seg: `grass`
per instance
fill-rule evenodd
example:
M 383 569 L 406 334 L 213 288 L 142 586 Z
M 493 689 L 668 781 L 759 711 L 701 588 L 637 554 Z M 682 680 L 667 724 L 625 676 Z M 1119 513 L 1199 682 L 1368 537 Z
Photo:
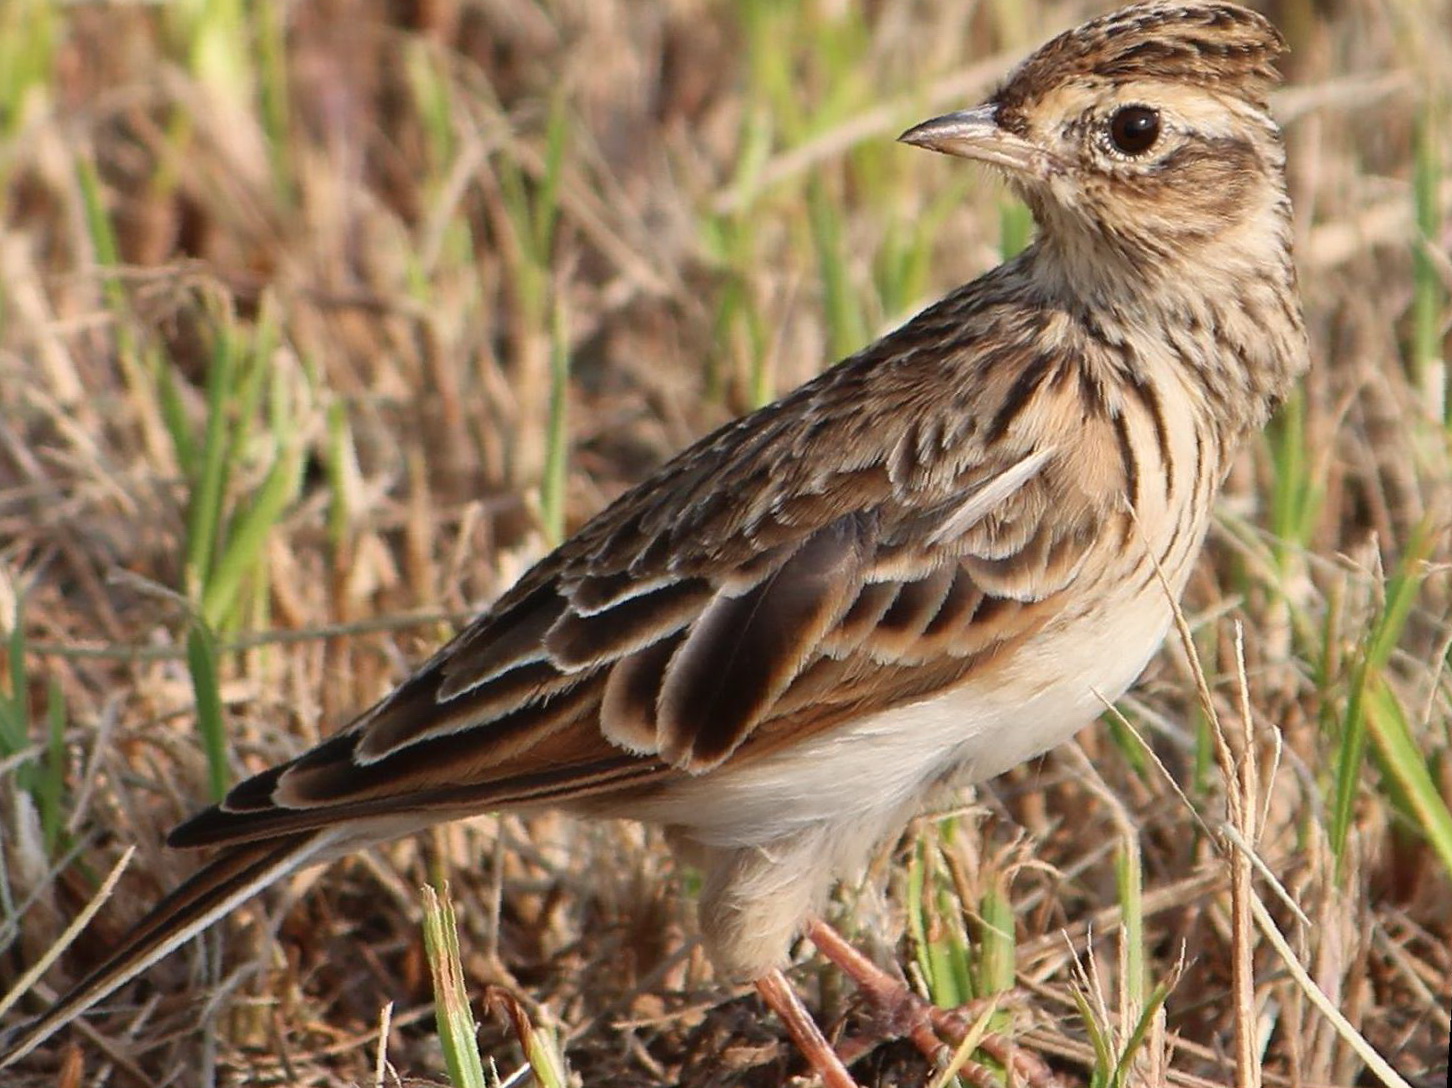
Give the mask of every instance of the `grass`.
M 1027 241 L 1028 218 L 984 173 L 891 143 L 907 124 L 978 99 L 1016 55 L 1088 10 L 1086 4 L 838 5 L 812 2 L 427 5 L 256 3 L 62 5 L 0 4 L 0 507 L 0 988 L 6 1025 L 87 965 L 192 865 L 158 846 L 168 826 L 240 775 L 295 752 L 367 705 L 563 534 L 696 435 L 788 388 Z M 1448 0 L 1267 4 L 1293 44 L 1282 95 L 1314 370 L 1265 436 L 1239 459 L 1185 605 L 1185 627 L 1111 716 L 1070 745 L 925 818 L 833 907 L 859 940 L 944 1004 L 1022 987 L 981 1023 L 1051 1062 L 1071 1084 L 1439 1085 L 1445 1080 L 1452 981 L 1452 547 L 1452 451 L 1446 390 L 1452 270 Z M 775 1023 L 715 978 L 691 939 L 690 884 L 653 831 L 501 813 L 305 875 L 121 992 L 90 1023 L 128 1057 L 116 1065 L 92 1035 L 72 1033 L 23 1067 L 13 1083 L 202 1084 L 269 1080 L 327 1085 L 453 1078 L 478 1020 L 479 1076 L 607 1085 L 777 1085 L 798 1068 Z M 858 1024 L 843 981 L 804 952 L 794 977 L 825 1018 Z M 856 1067 L 868 1085 L 948 1083 L 896 1045 Z M 456 919 L 431 970 L 419 886 L 447 881 Z M 461 1045 L 439 1050 L 432 970 L 445 974 Z M 40 984 L 22 977 L 60 941 L 68 946 Z M 1003 1073 L 976 1048 L 963 1068 Z M 198 995 L 230 994 L 199 1015 Z

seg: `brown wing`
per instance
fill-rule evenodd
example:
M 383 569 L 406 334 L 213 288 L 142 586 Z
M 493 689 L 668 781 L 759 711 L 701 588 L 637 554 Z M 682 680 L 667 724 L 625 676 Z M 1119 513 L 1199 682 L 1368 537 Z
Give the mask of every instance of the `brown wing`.
M 1063 472 L 1069 453 L 1050 436 L 1018 432 L 1014 422 L 1030 399 L 1073 389 L 1024 348 L 962 365 L 968 345 L 923 344 L 935 336 L 963 335 L 962 317 L 942 319 L 940 307 L 785 399 L 708 437 L 598 516 L 375 708 L 311 752 L 248 781 L 172 834 L 174 845 L 239 842 L 298 832 L 348 819 L 403 813 L 453 815 L 514 804 L 555 802 L 632 789 L 664 776 L 706 773 L 731 758 L 750 758 L 864 712 L 900 705 L 961 682 L 970 670 L 1031 634 L 1060 609 L 1060 597 L 1116 507 L 1118 491 L 1085 494 L 1083 464 Z

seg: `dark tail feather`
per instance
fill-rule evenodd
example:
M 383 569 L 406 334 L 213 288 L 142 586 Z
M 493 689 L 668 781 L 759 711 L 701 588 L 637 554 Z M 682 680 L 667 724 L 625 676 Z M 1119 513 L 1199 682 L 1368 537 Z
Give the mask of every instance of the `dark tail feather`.
M 212 924 L 245 900 L 325 852 L 336 836 L 324 831 L 314 831 L 227 849 L 165 898 L 128 934 L 120 948 L 55 1003 L 47 1012 L 25 1027 L 0 1060 L 0 1070 L 21 1058 L 104 998 Z

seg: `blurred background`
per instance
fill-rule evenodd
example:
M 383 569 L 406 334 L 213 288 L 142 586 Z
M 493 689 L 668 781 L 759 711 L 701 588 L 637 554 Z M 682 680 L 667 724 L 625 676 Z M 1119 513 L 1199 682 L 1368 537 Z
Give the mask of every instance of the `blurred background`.
M 693 438 L 797 384 L 1027 243 L 1033 224 L 988 172 L 894 143 L 908 124 L 976 101 L 1041 40 L 1111 5 L 1007 0 L 253 0 L 6 1 L 0 8 L 0 637 L 0 992 L 58 942 L 128 845 L 137 848 L 115 891 L 3 1023 L 10 1026 L 98 959 L 193 863 L 159 846 L 167 827 L 234 781 L 341 726 L 576 525 Z M 1445 1084 L 1452 982 L 1452 546 L 1452 406 L 1446 389 L 1452 260 L 1452 14 L 1447 0 L 1285 0 L 1261 5 L 1292 44 L 1275 110 L 1285 125 L 1314 370 L 1268 432 L 1237 463 L 1186 604 L 1187 629 L 1104 725 L 917 824 L 834 909 L 859 939 L 947 1005 L 1019 983 L 1017 1007 L 991 1023 L 1074 1083 Z M 504 1076 L 530 1061 L 543 1084 L 563 1061 L 583 1085 L 775 1085 L 801 1070 L 756 999 L 719 985 L 692 940 L 691 875 L 641 828 L 503 816 L 456 826 L 300 878 L 158 968 L 31 1059 L 7 1084 L 371 1084 L 381 1045 L 399 1075 L 444 1080 L 419 921 L 421 883 L 451 881 L 470 993 L 505 985 L 523 1002 L 513 1020 L 476 1005 L 482 1049 Z M 847 986 L 804 953 L 794 979 L 849 1038 L 860 1019 Z M 920 1085 L 931 1075 L 909 1047 L 886 1046 L 854 1070 L 866 1085 Z

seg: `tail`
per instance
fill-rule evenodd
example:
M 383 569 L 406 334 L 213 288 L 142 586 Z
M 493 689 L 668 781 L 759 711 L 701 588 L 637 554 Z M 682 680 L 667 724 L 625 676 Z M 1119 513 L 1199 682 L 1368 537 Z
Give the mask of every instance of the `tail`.
M 245 900 L 313 860 L 329 856 L 338 834 L 324 830 L 314 830 L 229 848 L 156 905 L 109 958 L 66 993 L 49 1010 L 25 1028 L 0 1060 L 2 1070 L 26 1055 L 109 994 L 191 939 Z

